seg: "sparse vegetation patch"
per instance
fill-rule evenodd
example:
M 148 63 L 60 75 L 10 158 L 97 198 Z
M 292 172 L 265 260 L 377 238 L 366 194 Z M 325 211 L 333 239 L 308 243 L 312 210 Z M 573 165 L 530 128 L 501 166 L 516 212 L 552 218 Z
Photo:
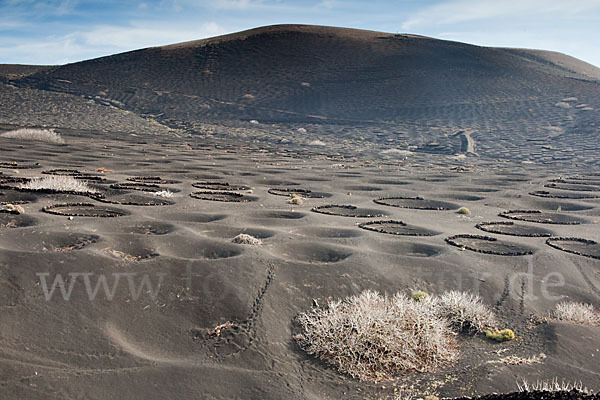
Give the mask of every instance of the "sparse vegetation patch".
M 61 144 L 65 143 L 62 137 L 52 129 L 43 129 L 24 128 L 6 132 L 0 135 L 2 137 L 19 140 L 43 141 L 44 142 Z
M 86 183 L 76 179 L 71 176 L 63 175 L 50 175 L 50 176 L 34 178 L 27 183 L 21 184 L 19 188 L 33 191 L 64 192 L 90 194 L 99 192 L 95 189 L 89 187 Z
M 533 392 L 537 391 L 550 392 L 557 392 L 561 391 L 565 392 L 569 392 L 573 391 L 582 393 L 587 394 L 591 393 L 589 389 L 583 386 L 582 382 L 577 382 L 573 383 L 562 381 L 558 382 L 558 378 L 555 378 L 549 381 L 537 381 L 536 383 L 530 384 L 525 380 L 518 384 L 519 391 L 524 392 Z
M 467 215 L 471 215 L 471 211 L 466 207 L 460 207 L 457 212 L 459 214 Z
M 477 296 L 460 292 L 448 292 L 439 297 L 431 296 L 421 291 L 416 291 L 409 297 L 401 293 L 390 296 L 367 290 L 358 295 L 341 300 L 331 300 L 326 307 L 316 307 L 297 316 L 296 321 L 300 330 L 294 338 L 302 349 L 345 373 L 364 381 L 379 381 L 388 380 L 399 374 L 410 371 L 431 372 L 458 359 L 459 351 L 455 336 L 461 332 L 482 332 L 496 323 L 493 313 Z
M 600 312 L 594 309 L 594 305 L 576 302 L 562 302 L 557 304 L 552 316 L 556 320 L 563 322 L 581 325 L 592 326 L 600 326 Z
M 247 234 L 241 233 L 234 237 L 232 241 L 233 243 L 249 245 L 261 245 L 262 241 L 261 240 L 257 238 Z

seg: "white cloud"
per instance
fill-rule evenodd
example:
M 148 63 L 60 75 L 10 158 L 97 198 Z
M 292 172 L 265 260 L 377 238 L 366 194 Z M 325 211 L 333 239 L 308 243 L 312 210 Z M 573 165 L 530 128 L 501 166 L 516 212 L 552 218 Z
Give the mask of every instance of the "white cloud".
M 27 26 L 28 24 L 22 21 L 13 20 L 7 19 L 3 20 L 0 20 L 0 31 L 5 30 L 10 30 L 14 29 L 23 28 Z
M 59 36 L 53 35 L 40 38 L 3 40 L 5 44 L 0 45 L 0 59 L 5 63 L 39 64 L 56 65 L 109 55 L 120 52 L 155 46 L 164 45 L 210 37 L 225 33 L 225 29 L 214 22 L 195 24 L 188 28 L 173 25 L 171 26 L 161 23 L 161 29 L 153 29 L 159 22 L 135 22 L 128 26 L 99 26 L 93 27 L 88 31 L 80 31 Z M 187 26 L 193 25 L 181 24 Z
M 517 2 L 513 0 L 450 0 L 421 10 L 412 15 L 403 23 L 402 28 L 407 31 L 416 28 L 463 23 L 493 18 L 533 16 L 540 17 L 551 15 L 556 15 L 564 17 L 571 17 L 584 14 L 593 10 L 600 11 L 600 0 L 582 0 L 575 2 L 560 1 L 556 2 L 549 2 L 545 0 L 522 0 Z
M 188 7 L 199 8 L 208 8 L 228 10 L 243 10 L 260 8 L 271 7 L 281 5 L 279 2 L 271 3 L 264 0 L 214 0 L 208 1 L 186 0 L 173 0 L 173 5 L 176 10 L 180 11 Z
M 79 0 L 48 0 L 43 2 L 34 0 L 3 0 L 0 4 L 0 9 L 4 13 L 34 16 L 36 17 L 50 15 L 60 16 L 72 13 L 79 3 Z
M 452 31 L 440 33 L 436 37 L 443 39 L 470 43 L 485 46 L 550 50 L 561 52 L 600 67 L 600 43 L 594 41 L 586 40 L 578 35 L 576 37 L 572 35 L 565 35 L 560 32 L 554 34 L 550 29 L 547 31 L 535 31 L 529 32 L 505 30 L 502 34 L 493 30 L 471 31 Z
M 77 43 L 75 35 L 66 35 L 61 37 L 49 37 L 42 41 L 36 39 L 31 41 L 25 41 L 16 39 L 12 41 L 10 45 L 0 47 L 0 59 L 8 63 L 31 64 L 36 64 L 57 65 L 75 61 L 72 58 L 74 54 L 86 54 L 89 50 Z
M 136 49 L 154 46 L 163 45 L 215 36 L 225 33 L 225 29 L 214 22 L 209 22 L 201 24 L 180 24 L 184 27 L 174 26 L 164 26 L 164 23 L 158 22 L 136 22 L 128 26 L 99 26 L 87 32 L 80 34 L 83 42 L 87 45 L 101 47 L 111 47 L 117 49 Z M 155 28 L 160 23 L 160 29 Z
M 242 0 L 218 0 L 210 3 L 213 7 L 225 9 L 246 9 L 254 7 L 261 6 L 263 2 L 262 1 Z

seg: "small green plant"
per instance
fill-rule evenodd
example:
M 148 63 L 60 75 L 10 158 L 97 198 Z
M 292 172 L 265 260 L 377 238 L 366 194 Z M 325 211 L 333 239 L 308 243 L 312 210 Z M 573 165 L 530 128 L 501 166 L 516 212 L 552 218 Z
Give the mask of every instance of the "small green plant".
M 429 294 L 421 290 L 416 290 L 411 293 L 411 295 L 412 299 L 416 301 L 421 301 L 427 299 L 429 296 Z
M 459 214 L 467 215 L 471 215 L 471 211 L 466 207 L 460 207 L 457 212 Z
M 515 335 L 513 331 L 510 329 L 495 330 L 487 329 L 485 332 L 487 338 L 495 340 L 499 342 L 509 341 L 515 339 Z

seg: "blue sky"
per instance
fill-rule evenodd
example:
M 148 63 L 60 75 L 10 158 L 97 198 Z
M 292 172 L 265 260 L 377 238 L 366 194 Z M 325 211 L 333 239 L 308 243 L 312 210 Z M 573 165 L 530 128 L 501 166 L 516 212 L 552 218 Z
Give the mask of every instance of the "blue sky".
M 520 47 L 560 51 L 600 67 L 600 0 L 518 0 L 400 0 L 396 1 L 374 0 L 369 1 L 317 0 L 120 0 L 95 1 L 83 0 L 0 0 L 0 63 L 45 64 L 62 64 L 142 48 L 204 38 L 265 25 L 284 23 L 300 23 L 349 27 L 397 33 L 412 33 L 487 46 Z

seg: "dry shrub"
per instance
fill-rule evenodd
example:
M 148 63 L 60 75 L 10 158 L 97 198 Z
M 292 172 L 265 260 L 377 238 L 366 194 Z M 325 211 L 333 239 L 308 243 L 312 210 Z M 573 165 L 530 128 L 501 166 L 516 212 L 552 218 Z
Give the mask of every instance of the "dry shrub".
M 479 296 L 467 292 L 449 291 L 441 295 L 437 300 L 440 315 L 444 316 L 457 331 L 483 332 L 488 328 L 495 327 L 497 323 L 495 316 L 489 307 L 483 304 Z
M 460 207 L 457 212 L 459 214 L 467 215 L 471 215 L 471 211 L 466 207 Z
M 462 331 L 481 332 L 496 325 L 496 319 L 490 308 L 483 304 L 478 296 L 469 293 L 454 291 L 447 292 L 440 296 L 418 296 L 414 298 L 398 293 L 391 297 L 367 290 L 356 296 L 352 296 L 344 300 L 330 301 L 325 308 L 314 308 L 295 317 L 301 331 L 294 338 L 302 349 L 345 373 L 364 381 L 378 381 L 389 380 L 401 373 L 409 371 L 429 372 L 458 359 L 459 351 L 455 336 Z
M 297 343 L 307 352 L 336 367 L 339 371 L 365 381 L 379 381 L 392 379 L 396 375 L 406 371 L 427 372 L 458 359 L 458 347 L 448 321 L 440 315 L 433 301 L 416 301 L 403 294 L 397 294 L 391 297 L 381 295 L 372 291 L 364 291 L 359 295 L 350 297 L 342 301 L 330 301 L 327 308 L 315 308 L 308 312 L 298 315 L 296 319 L 302 331 L 295 336 Z
M 20 129 L 6 132 L 0 135 L 2 137 L 13 139 L 24 140 L 42 141 L 50 143 L 57 143 L 61 144 L 65 143 L 61 136 L 52 129 L 41 129 L 24 128 Z
M 563 322 L 591 326 L 600 326 L 600 313 L 594 309 L 594 307 L 590 304 L 571 302 L 562 302 L 557 304 L 553 314 L 554 318 Z
M 530 384 L 524 379 L 521 383 L 517 383 L 520 392 L 534 392 L 536 391 L 553 392 L 563 391 L 568 392 L 575 391 L 587 394 L 590 394 L 591 392 L 588 388 L 584 386 L 582 382 L 578 382 L 572 383 L 563 381 L 559 382 L 557 377 L 549 381 L 537 381 L 536 383 Z
M 167 189 L 163 190 L 161 190 L 157 192 L 153 192 L 153 196 L 157 197 L 168 198 L 172 198 L 174 195 L 174 193 Z
M 392 149 L 386 149 L 381 151 L 380 154 L 383 155 L 402 156 L 409 156 L 415 154 L 412 152 L 407 150 L 394 148 L 390 148 Z
M 301 196 L 295 193 L 290 196 L 290 198 L 286 201 L 289 203 L 295 205 L 302 205 L 304 201 L 303 200 Z
M 16 205 L 9 203 L 4 203 L 0 204 L 0 212 L 5 212 L 13 214 L 23 214 L 26 212 L 25 211 L 21 205 L 16 204 Z
M 60 192 L 96 193 L 98 192 L 95 189 L 91 188 L 85 183 L 70 176 L 62 175 L 49 175 L 51 176 L 34 178 L 29 182 L 20 186 L 22 189 L 35 190 L 48 190 Z
M 261 245 L 262 243 L 263 242 L 259 239 L 247 234 L 239 234 L 232 239 L 232 243 L 251 245 Z

